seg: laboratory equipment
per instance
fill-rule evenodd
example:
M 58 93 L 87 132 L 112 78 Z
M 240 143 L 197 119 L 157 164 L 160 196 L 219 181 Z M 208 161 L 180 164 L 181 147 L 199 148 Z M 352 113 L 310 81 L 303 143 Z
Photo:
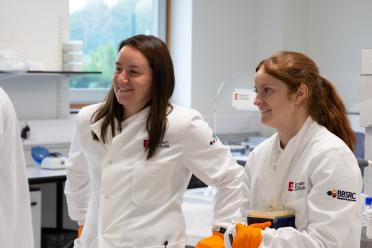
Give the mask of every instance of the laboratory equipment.
M 36 163 L 38 165 L 40 165 L 43 159 L 49 155 L 49 151 L 46 147 L 40 146 L 33 146 L 31 149 L 31 155 L 33 159 Z
M 364 175 L 364 169 L 369 166 L 372 166 L 372 161 L 359 158 L 357 158 L 358 165 L 361 171 L 362 175 Z
M 66 169 L 67 159 L 66 157 L 61 156 L 61 154 L 51 153 L 53 154 L 50 154 L 42 160 L 41 164 L 41 168 L 44 169 Z
M 31 148 L 32 157 L 38 166 L 39 164 L 42 169 L 64 169 L 66 168 L 67 158 L 61 155 L 62 154 L 57 152 L 51 153 L 50 153 L 48 149 L 46 147 L 40 146 L 35 146 Z
M 365 200 L 365 210 L 364 208 L 365 214 L 364 212 L 365 216 L 364 216 L 366 219 L 366 236 L 368 239 L 372 239 L 372 197 L 366 197 Z
M 254 87 L 254 75 L 246 72 L 242 72 L 230 75 L 223 79 L 217 90 L 214 104 L 213 123 L 213 130 L 216 135 L 227 134 L 256 133 L 260 132 L 261 127 L 260 120 L 260 115 L 257 107 L 253 104 L 255 96 Z
M 254 73 L 244 72 L 239 72 L 225 77 L 217 90 L 214 104 L 213 123 L 213 130 L 215 134 L 221 141 L 223 143 L 229 147 L 235 160 L 241 165 L 245 165 L 248 155 L 253 148 L 267 137 L 274 133 L 274 129 L 264 126 L 261 122 L 261 115 L 257 107 L 254 102 L 256 96 L 254 80 Z M 254 138 L 260 137 L 259 141 Z

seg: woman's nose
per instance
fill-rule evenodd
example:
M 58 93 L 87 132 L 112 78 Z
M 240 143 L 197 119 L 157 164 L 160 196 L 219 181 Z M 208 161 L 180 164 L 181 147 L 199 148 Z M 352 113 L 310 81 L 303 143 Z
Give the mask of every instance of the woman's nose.
M 127 74 L 124 69 L 119 75 L 118 77 L 118 81 L 121 82 L 125 82 L 123 83 L 128 82 L 127 75 Z
M 257 93 L 256 95 L 253 104 L 254 102 L 254 105 L 258 106 L 259 105 L 263 102 L 262 101 L 259 94 Z

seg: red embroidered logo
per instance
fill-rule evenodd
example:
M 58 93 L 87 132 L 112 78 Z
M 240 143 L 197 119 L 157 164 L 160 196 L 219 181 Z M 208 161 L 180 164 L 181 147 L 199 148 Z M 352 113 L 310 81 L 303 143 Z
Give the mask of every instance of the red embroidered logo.
M 288 184 L 288 191 L 291 192 L 297 191 L 301 191 L 306 189 L 305 182 L 295 182 L 289 181 Z
M 288 191 L 293 191 L 294 183 L 294 182 L 289 181 L 288 184 Z

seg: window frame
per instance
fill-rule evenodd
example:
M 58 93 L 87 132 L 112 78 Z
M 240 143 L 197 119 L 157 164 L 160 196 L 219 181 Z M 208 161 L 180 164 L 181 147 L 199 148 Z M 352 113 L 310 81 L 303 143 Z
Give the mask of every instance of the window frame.
M 110 88 L 85 89 L 69 88 L 70 108 L 74 108 L 71 106 L 83 106 L 102 101 Z M 153 34 L 161 39 L 166 43 L 167 31 L 167 4 L 169 4 L 167 0 L 153 0 L 154 19 Z

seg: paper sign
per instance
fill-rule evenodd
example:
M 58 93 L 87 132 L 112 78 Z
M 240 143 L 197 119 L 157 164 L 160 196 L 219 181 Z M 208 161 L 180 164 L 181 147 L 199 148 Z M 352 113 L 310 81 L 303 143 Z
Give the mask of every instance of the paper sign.
M 258 111 L 258 107 L 254 105 L 254 102 L 256 95 L 255 91 L 252 89 L 236 89 L 233 91 L 232 98 L 232 105 L 235 109 L 245 111 Z

